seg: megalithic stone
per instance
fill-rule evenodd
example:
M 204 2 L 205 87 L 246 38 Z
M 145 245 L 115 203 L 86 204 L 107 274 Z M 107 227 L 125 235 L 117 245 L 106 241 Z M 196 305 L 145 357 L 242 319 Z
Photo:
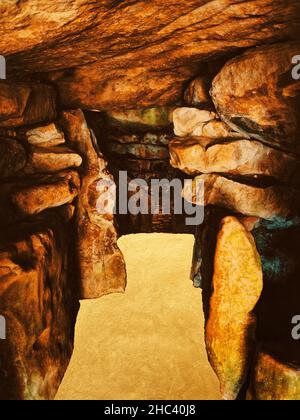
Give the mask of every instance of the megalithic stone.
M 276 359 L 271 355 L 261 350 L 257 355 L 254 365 L 254 371 L 252 379 L 251 390 L 248 391 L 247 399 L 264 400 L 300 400 L 300 369 L 294 366 L 290 366 L 283 363 Z
M 228 62 L 214 79 L 211 90 L 211 95 L 219 116 L 235 130 L 260 140 L 269 145 L 278 147 L 282 150 L 300 153 L 299 140 L 300 121 L 299 117 L 300 85 L 299 80 L 294 80 L 292 75 L 293 67 L 293 57 L 300 53 L 300 41 L 263 46 L 250 50 Z
M 76 213 L 76 249 L 79 278 L 80 298 L 85 299 L 97 298 L 110 293 L 119 292 L 124 292 L 126 285 L 126 272 L 124 258 L 117 245 L 118 237 L 113 214 L 100 214 L 97 209 L 97 203 L 102 193 L 99 189 L 99 181 L 106 181 L 110 183 L 114 180 L 107 170 L 107 164 L 100 151 L 96 150 L 97 146 L 95 139 L 88 127 L 82 110 L 63 112 L 61 122 L 67 138 L 71 145 L 83 158 L 82 173 L 82 187 L 78 199 Z
M 235 217 L 228 216 L 222 220 L 220 232 L 218 236 L 214 263 L 213 286 L 213 293 L 210 300 L 209 316 L 206 325 L 206 343 L 209 360 L 219 379 L 223 399 L 232 400 L 237 398 L 247 378 L 250 362 L 254 347 L 256 320 L 254 309 L 260 297 L 263 287 L 263 276 L 260 258 L 253 237 Z
M 1 228 L 0 250 L 0 400 L 48 400 L 54 398 L 68 365 L 73 349 L 74 330 L 77 312 L 79 306 L 74 288 L 74 282 L 68 271 L 68 245 L 69 228 L 68 219 L 56 210 L 51 210 L 37 216 L 33 220 L 20 223 L 6 229 Z
M 272 219 L 275 217 L 279 217 L 286 219 L 293 216 L 299 212 L 300 204 L 300 199 L 298 190 L 292 187 L 287 188 L 282 185 L 273 185 L 265 187 L 261 187 L 240 182 L 241 181 L 248 181 L 241 178 L 237 180 L 227 178 L 218 174 L 206 174 L 195 177 L 193 184 L 193 196 L 191 199 L 190 188 L 184 188 L 183 195 L 186 199 L 200 206 L 209 205 L 226 208 L 232 212 L 239 213 L 246 216 L 258 217 L 264 219 Z M 201 196 L 196 197 L 197 186 L 204 181 L 204 201 Z

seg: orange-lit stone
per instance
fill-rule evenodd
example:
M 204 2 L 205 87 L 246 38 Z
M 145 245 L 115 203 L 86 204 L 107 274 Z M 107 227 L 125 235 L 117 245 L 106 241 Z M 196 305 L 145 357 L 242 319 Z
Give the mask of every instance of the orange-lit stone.
M 226 217 L 222 222 L 221 229 L 218 236 L 214 265 L 213 286 L 213 292 L 210 302 L 210 312 L 206 327 L 206 344 L 210 362 L 220 380 L 221 392 L 224 399 L 231 400 L 236 399 L 245 381 L 249 368 L 250 358 L 252 354 L 256 321 L 253 311 L 260 297 L 263 286 L 263 276 L 260 258 L 253 237 L 235 217 Z

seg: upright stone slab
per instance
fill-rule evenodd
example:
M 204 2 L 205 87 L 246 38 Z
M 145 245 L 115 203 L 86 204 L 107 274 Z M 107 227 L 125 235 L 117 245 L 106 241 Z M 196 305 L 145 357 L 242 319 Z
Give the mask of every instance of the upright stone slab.
M 76 247 L 80 293 L 80 297 L 84 299 L 97 298 L 113 292 L 124 292 L 126 285 L 126 271 L 123 256 L 117 245 L 118 236 L 112 213 L 106 214 L 100 214 L 97 209 L 97 204 L 104 192 L 103 188 L 99 185 L 100 181 L 112 182 L 113 180 L 107 169 L 107 164 L 97 147 L 96 140 L 86 123 L 84 115 L 80 110 L 63 112 L 61 122 L 70 145 L 83 157 L 82 174 L 82 187 L 78 199 L 76 209 Z
M 213 291 L 210 301 L 209 316 L 206 325 L 206 344 L 210 362 L 220 381 L 222 397 L 227 400 L 236 399 L 246 381 L 252 355 L 255 348 L 254 346 L 256 319 L 253 311 L 260 297 L 263 287 L 263 276 L 260 258 L 253 237 L 235 217 L 226 217 L 222 222 L 217 242 L 214 265 L 213 281 L 212 285 Z

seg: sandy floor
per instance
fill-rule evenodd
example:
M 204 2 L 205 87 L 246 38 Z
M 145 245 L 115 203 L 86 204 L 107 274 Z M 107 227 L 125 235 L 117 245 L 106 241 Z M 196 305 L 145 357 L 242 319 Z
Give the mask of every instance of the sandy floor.
M 172 235 L 157 234 L 153 235 L 133 235 L 121 238 L 119 242 L 126 259 L 128 272 L 128 287 L 125 295 L 110 295 L 98 300 L 82 302 L 77 325 L 74 355 L 56 399 L 219 399 L 218 382 L 207 361 L 203 337 L 203 320 L 200 290 L 194 289 L 189 279 L 189 273 L 192 254 L 193 237 L 188 235 Z

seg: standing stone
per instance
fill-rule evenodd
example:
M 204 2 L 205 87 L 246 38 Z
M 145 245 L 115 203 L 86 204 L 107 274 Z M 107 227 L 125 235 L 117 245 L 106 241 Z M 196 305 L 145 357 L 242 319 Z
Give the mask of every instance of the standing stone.
M 96 140 L 86 123 L 84 115 L 80 110 L 63 112 L 61 123 L 68 140 L 73 147 L 83 158 L 82 181 L 82 188 L 78 198 L 76 214 L 76 241 L 80 287 L 80 297 L 84 299 L 97 298 L 109 293 L 124 291 L 126 286 L 126 271 L 123 256 L 117 245 L 117 233 L 112 212 L 108 214 L 101 214 L 97 211 L 98 203 L 101 199 L 101 195 L 105 192 L 99 183 L 103 181 L 109 185 L 113 180 L 107 169 L 107 164 L 97 147 Z
M 206 343 L 209 359 L 220 381 L 222 397 L 227 400 L 232 400 L 237 398 L 246 380 L 254 347 L 254 336 L 256 321 L 253 311 L 260 297 L 263 287 L 263 276 L 260 257 L 257 251 L 253 237 L 235 217 L 226 217 L 222 222 L 217 242 L 214 265 L 213 284 L 213 293 L 210 300 L 210 308 L 208 320 L 206 326 Z
M 250 391 L 248 395 L 248 399 L 261 400 L 300 400 L 300 368 L 298 367 L 286 365 L 265 352 L 259 351 L 254 362 L 254 371 Z

